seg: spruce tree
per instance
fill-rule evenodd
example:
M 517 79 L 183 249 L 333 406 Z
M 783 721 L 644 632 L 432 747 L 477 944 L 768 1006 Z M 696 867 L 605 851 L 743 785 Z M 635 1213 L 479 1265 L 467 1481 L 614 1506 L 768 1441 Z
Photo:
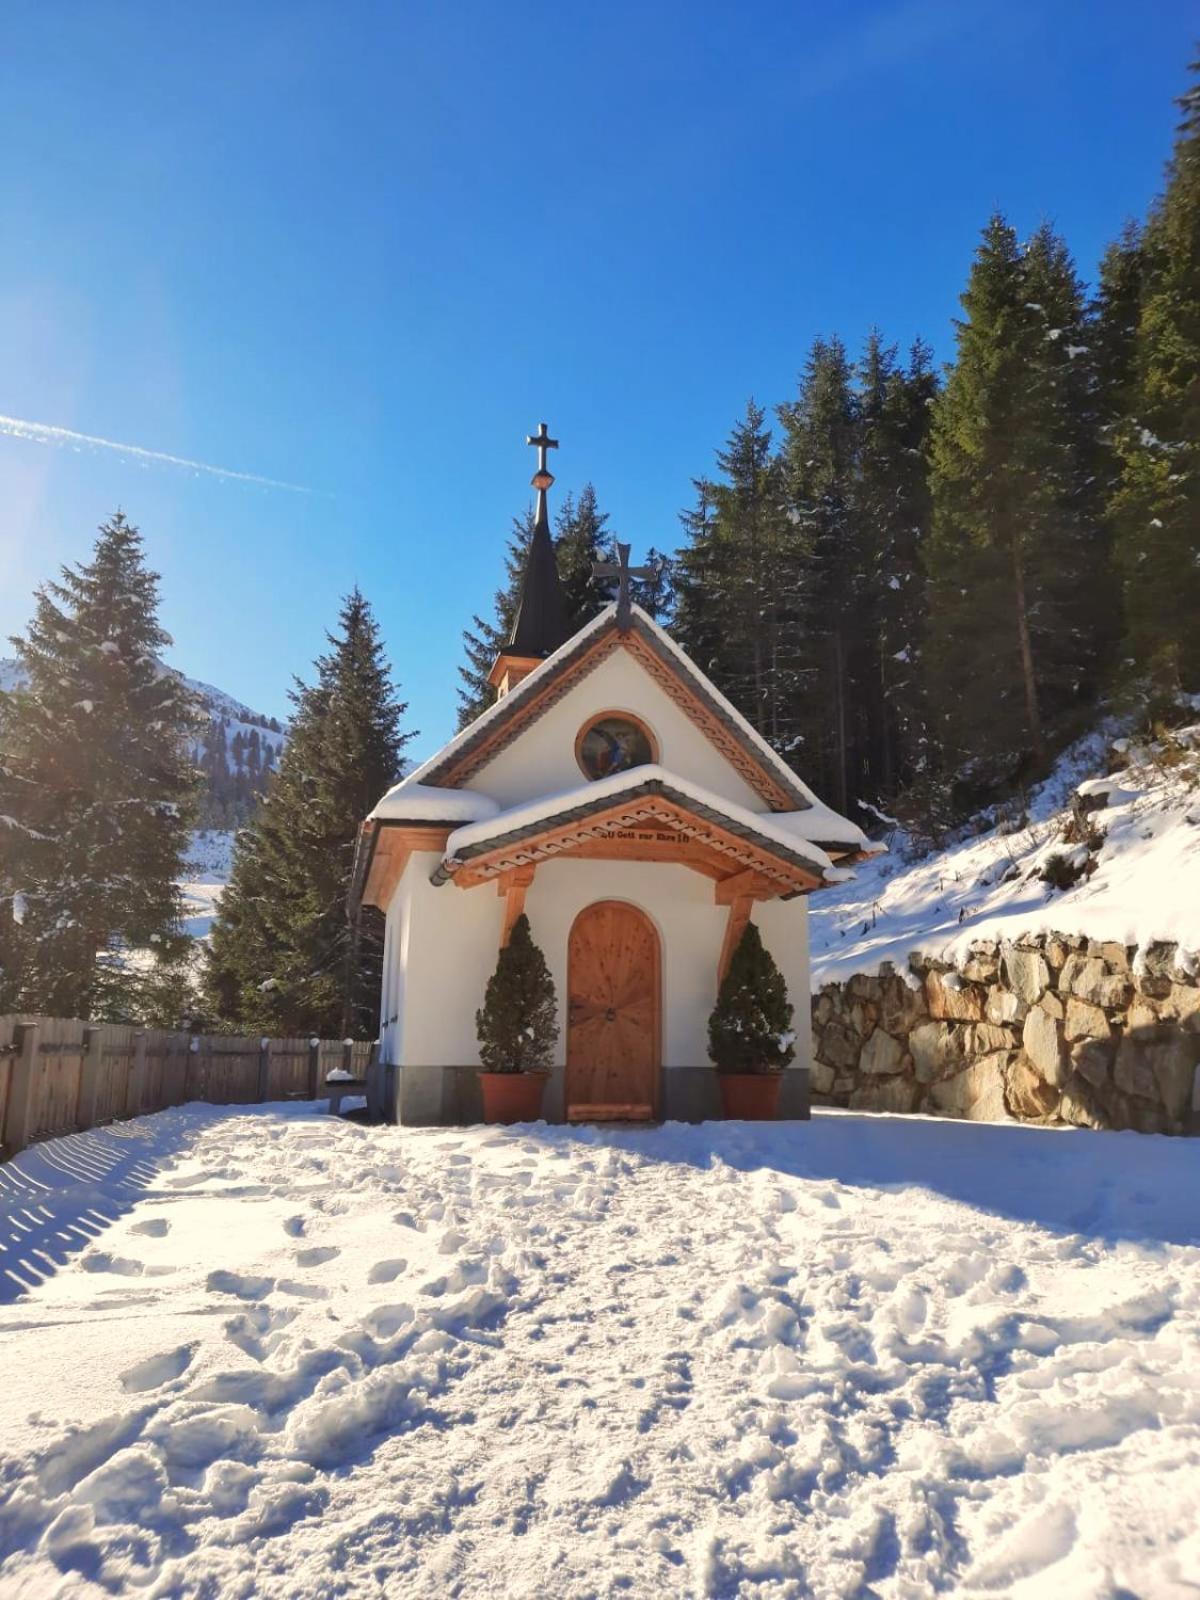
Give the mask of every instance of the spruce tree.
M 231 878 L 213 928 L 208 975 L 209 1003 L 229 1027 L 277 1034 L 372 1037 L 377 1029 L 382 959 L 382 918 L 364 907 L 361 922 L 348 917 L 348 896 L 354 852 L 361 824 L 379 798 L 401 776 L 403 748 L 413 735 L 400 729 L 406 706 L 397 700 L 370 605 L 356 588 L 344 601 L 329 652 L 317 658 L 315 683 L 294 688 L 291 735 L 269 788 L 248 826 L 238 835 Z
M 1047 228 L 1023 250 L 1005 219 L 995 215 L 985 229 L 962 301 L 966 315 L 957 325 L 957 360 L 934 407 L 931 439 L 933 524 L 928 545 L 930 620 L 927 665 L 930 697 L 941 709 L 938 731 L 945 758 L 965 780 L 983 787 L 1045 761 L 1056 720 L 1084 699 L 1092 686 L 1095 652 L 1089 564 L 1096 562 L 1096 533 L 1083 489 L 1091 462 L 1086 433 L 1084 386 L 1074 367 L 1084 343 L 1082 291 L 1064 246 Z
M 159 1014 L 186 985 L 181 970 L 191 944 L 182 931 L 179 887 L 198 785 L 189 742 L 201 736 L 202 718 L 181 677 L 163 667 L 158 656 L 171 641 L 158 621 L 159 577 L 145 566 L 141 534 L 119 511 L 101 527 L 92 558 L 39 589 L 27 636 L 12 639 L 27 682 L 0 702 L 0 1008 L 97 1019 L 175 1020 Z
M 926 452 L 931 403 L 938 389 L 929 348 L 919 341 L 911 349 L 907 369 L 897 363 L 895 350 L 872 333 L 859 368 L 859 438 L 855 498 L 858 539 L 866 555 L 863 594 L 871 619 L 860 658 L 867 677 L 858 687 L 867 718 L 867 742 L 862 777 L 864 789 L 891 803 L 899 787 L 909 783 L 926 762 L 927 741 L 921 658 L 926 606 L 922 555 L 931 517 Z
M 803 546 L 803 575 L 799 592 L 798 632 L 806 670 L 804 733 L 806 763 L 837 807 L 845 812 L 865 784 L 864 688 L 872 675 L 869 670 L 871 574 L 855 504 L 859 422 L 850 366 L 843 344 L 837 338 L 813 342 L 796 400 L 778 407 L 784 430 L 782 454 L 789 518 Z
M 464 630 L 463 639 L 466 663 L 457 668 L 461 682 L 458 688 L 458 729 L 464 728 L 493 703 L 494 693 L 488 681 L 489 673 L 513 626 L 528 546 L 532 537 L 534 513 L 531 506 L 519 519 L 514 517 L 505 555 L 505 577 L 502 586 L 495 592 L 493 620 L 474 614 L 471 627 Z
M 794 1008 L 788 999 L 785 981 L 754 923 L 748 922 L 730 961 L 728 972 L 720 984 L 717 1001 L 708 1021 L 709 1055 L 719 1072 L 756 1073 L 784 1069 L 795 1055 L 795 1037 L 792 1027 Z
M 796 733 L 797 665 L 794 630 L 789 625 L 796 537 L 784 511 L 781 471 L 772 451 L 765 410 L 751 400 L 716 459 L 721 477 L 696 481 L 698 507 L 681 518 L 690 542 L 679 552 L 673 576 L 676 604 L 673 631 L 683 646 L 753 725 L 781 752 L 793 749 Z
M 549 1071 L 558 1034 L 555 987 L 543 953 L 533 940 L 527 915 L 523 914 L 515 921 L 508 942 L 500 951 L 495 971 L 487 984 L 483 1006 L 475 1014 L 482 1070 L 495 1073 Z
M 1133 355 L 1128 418 L 1114 430 L 1120 473 L 1111 504 L 1116 557 L 1122 581 L 1130 655 L 1166 689 L 1200 690 L 1200 399 L 1200 80 L 1199 76 L 1179 102 L 1183 113 L 1163 195 L 1151 213 L 1145 232 L 1142 288 Z M 1200 75 L 1200 61 L 1190 71 Z
M 587 482 L 576 499 L 570 494 L 566 495 L 555 519 L 555 547 L 556 561 L 572 630 L 577 630 L 597 615 L 610 601 L 608 582 L 593 576 L 593 563 L 615 559 L 615 537 L 608 529 L 608 514 L 599 509 L 594 487 Z

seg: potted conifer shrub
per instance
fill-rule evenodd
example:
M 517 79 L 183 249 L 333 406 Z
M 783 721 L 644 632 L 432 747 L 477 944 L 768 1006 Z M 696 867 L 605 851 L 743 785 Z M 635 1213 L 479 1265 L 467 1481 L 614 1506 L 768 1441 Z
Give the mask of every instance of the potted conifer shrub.
M 748 923 L 734 952 L 709 1021 L 709 1053 L 719 1076 L 723 1113 L 728 1119 L 769 1120 L 775 1116 L 783 1070 L 794 1057 L 793 1007 L 788 1000 L 784 979 L 753 923 Z
M 485 1123 L 503 1123 L 536 1120 L 540 1116 L 541 1102 L 557 1036 L 556 991 L 542 951 L 533 941 L 527 917 L 523 913 L 515 922 L 508 943 L 500 952 L 496 968 L 488 983 L 483 1005 L 475 1014 L 481 1064 L 480 1077 Z

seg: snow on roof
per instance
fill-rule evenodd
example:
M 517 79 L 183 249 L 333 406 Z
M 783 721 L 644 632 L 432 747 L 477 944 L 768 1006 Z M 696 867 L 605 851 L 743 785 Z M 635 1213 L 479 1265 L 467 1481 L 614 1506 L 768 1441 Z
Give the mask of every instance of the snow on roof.
M 794 828 L 780 827 L 777 814 L 752 812 L 656 764 L 646 764 L 569 790 L 542 797 L 457 829 L 448 839 L 444 859 L 453 860 L 463 852 L 491 840 L 550 819 L 577 806 L 606 799 L 619 800 L 621 796 L 649 782 L 658 782 L 698 804 L 722 815 L 729 820 L 809 862 L 817 874 L 828 884 L 852 878 L 854 873 L 836 867 L 816 843 L 801 837 Z
M 500 812 L 500 804 L 490 796 L 467 787 L 454 789 L 428 785 L 418 782 L 415 774 L 399 782 L 383 796 L 367 820 L 478 823 L 494 817 Z
M 814 800 L 813 805 L 806 810 L 772 813 L 771 818 L 774 824 L 799 838 L 818 844 L 838 844 L 872 855 L 886 853 L 886 844 L 870 841 L 858 825 L 818 800 Z

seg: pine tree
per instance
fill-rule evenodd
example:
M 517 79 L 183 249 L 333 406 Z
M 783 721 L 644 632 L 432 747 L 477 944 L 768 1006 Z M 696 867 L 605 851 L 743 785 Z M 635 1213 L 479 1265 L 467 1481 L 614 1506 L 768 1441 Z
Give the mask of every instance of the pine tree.
M 708 1023 L 709 1054 L 719 1072 L 754 1073 L 784 1069 L 795 1055 L 795 1037 L 792 1027 L 794 1008 L 788 999 L 785 981 L 754 923 L 748 922 L 730 961 L 728 972 L 720 985 L 717 1001 Z
M 472 626 L 464 631 L 463 638 L 466 661 L 458 670 L 461 683 L 458 689 L 458 729 L 464 728 L 493 703 L 494 693 L 488 681 L 489 674 L 511 631 L 515 617 L 526 554 L 532 536 L 534 513 L 531 506 L 520 518 L 514 518 L 505 556 L 505 581 L 494 595 L 494 620 L 489 620 L 476 614 L 472 619 Z
M 159 577 L 145 567 L 141 534 L 119 511 L 101 527 L 92 558 L 39 589 L 26 637 L 13 639 L 27 686 L 0 699 L 0 904 L 9 914 L 0 919 L 0 1011 L 22 1010 L 99 1019 L 174 1020 L 157 1015 L 168 971 L 176 994 L 190 942 L 181 930 L 180 878 L 199 781 L 189 748 L 203 727 L 194 700 L 179 677 L 161 666 L 158 655 L 171 641 L 158 621 Z M 134 965 L 124 955 L 130 948 L 144 953 Z
M 475 1015 L 482 1070 L 497 1073 L 549 1071 L 558 1034 L 555 987 L 542 951 L 533 941 L 528 917 L 522 913 L 514 923 L 508 943 L 501 949 L 495 970 L 486 987 L 484 1003 Z
M 615 559 L 615 537 L 608 529 L 608 514 L 599 510 L 594 486 L 587 482 L 576 500 L 570 493 L 564 499 L 555 520 L 555 554 L 572 630 L 577 630 L 603 610 L 610 600 L 609 587 L 606 580 L 593 577 L 593 563 Z
M 922 553 L 931 520 L 926 453 L 931 404 L 938 390 L 929 348 L 919 341 L 911 348 L 907 370 L 897 364 L 895 350 L 872 333 L 859 368 L 859 436 L 855 505 L 859 542 L 866 553 L 863 592 L 871 617 L 862 660 L 870 679 L 858 687 L 868 720 L 864 783 L 890 804 L 900 786 L 909 783 L 925 762 L 927 740 L 921 657 L 926 608 Z
M 858 690 L 873 678 L 866 655 L 871 639 L 867 555 L 855 506 L 859 422 L 850 364 L 840 339 L 815 340 L 808 358 L 797 399 L 778 408 L 784 431 L 782 454 L 789 516 L 801 542 L 804 570 L 799 591 L 798 629 L 806 670 L 805 769 L 822 775 L 819 780 L 834 804 L 844 811 L 869 782 L 864 771 L 866 739 L 861 719 L 865 700 Z
M 1084 487 L 1091 458 L 1086 439 L 1084 385 L 1073 367 L 1084 344 L 1082 290 L 1061 240 L 1043 228 L 1024 251 L 1004 218 L 995 215 L 986 227 L 962 301 L 967 316 L 957 324 L 957 360 L 934 407 L 931 437 L 933 524 L 928 550 L 930 581 L 929 691 L 942 710 L 939 729 L 944 757 L 968 780 L 984 785 L 1020 774 L 1024 762 L 1044 763 L 1054 721 L 1083 700 L 1092 686 L 1095 652 L 1088 564 L 1097 558 Z
M 1114 432 L 1121 474 L 1111 504 L 1116 557 L 1122 579 L 1129 650 L 1137 664 L 1169 689 L 1200 690 L 1200 391 L 1200 80 L 1199 76 L 1179 102 L 1183 114 L 1164 193 L 1152 211 L 1145 233 L 1142 289 L 1132 363 L 1129 416 Z M 1200 75 L 1200 60 L 1190 70 Z
M 396 698 L 374 618 L 366 599 L 356 589 L 343 601 L 337 633 L 328 635 L 330 651 L 317 659 L 314 684 L 298 683 L 291 696 L 295 709 L 290 738 L 268 790 L 248 826 L 238 835 L 231 878 L 213 928 L 207 985 L 213 1010 L 230 1027 L 287 1035 L 372 1036 L 377 1028 L 382 958 L 382 919 L 365 909 L 361 923 L 349 919 L 347 906 L 354 850 L 362 820 L 401 773 L 403 748 L 413 735 L 400 729 L 406 706 Z
M 794 629 L 790 629 L 791 568 L 798 542 L 784 512 L 781 475 L 772 451 L 765 410 L 752 400 L 716 458 L 721 478 L 696 480 L 698 507 L 680 517 L 690 541 L 679 553 L 673 574 L 676 604 L 673 631 L 683 646 L 753 725 L 780 751 L 789 751 L 795 743 L 797 697 Z

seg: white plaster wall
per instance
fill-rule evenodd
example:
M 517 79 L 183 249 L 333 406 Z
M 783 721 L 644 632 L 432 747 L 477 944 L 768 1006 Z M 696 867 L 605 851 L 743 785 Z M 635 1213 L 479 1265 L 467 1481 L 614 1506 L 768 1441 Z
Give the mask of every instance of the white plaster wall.
M 775 960 L 786 982 L 789 999 L 793 1007 L 793 1026 L 796 1036 L 796 1048 L 792 1067 L 807 1067 L 811 1065 L 811 1016 L 808 900 L 802 896 L 788 901 L 776 900 L 756 905 L 753 914 L 764 944 Z
M 546 956 L 558 997 L 560 1030 L 555 1063 L 565 1065 L 568 936 L 578 912 L 599 899 L 626 900 L 647 913 L 658 928 L 662 950 L 662 1049 L 665 1068 L 707 1065 L 707 1021 L 716 996 L 718 961 L 728 916 L 728 908 L 714 904 L 712 880 L 676 864 L 556 860 L 541 864 L 525 902 L 534 938 Z M 492 884 L 464 890 L 450 883 L 434 889 L 429 880 L 439 858 L 432 851 L 412 855 L 388 912 L 385 988 L 384 1060 L 427 1066 L 474 1065 L 479 1060 L 473 1020 L 497 958 L 504 903 Z M 809 1016 L 807 903 L 802 898 L 756 906 L 753 916 L 783 973 L 795 1011 L 798 1067 L 809 1061 Z
M 649 726 L 659 745 L 659 762 L 668 769 L 751 811 L 766 811 L 764 801 L 627 651 L 619 648 L 471 778 L 470 785 L 494 797 L 505 808 L 581 786 L 586 781 L 575 759 L 575 739 L 583 723 L 603 711 L 629 711 Z

